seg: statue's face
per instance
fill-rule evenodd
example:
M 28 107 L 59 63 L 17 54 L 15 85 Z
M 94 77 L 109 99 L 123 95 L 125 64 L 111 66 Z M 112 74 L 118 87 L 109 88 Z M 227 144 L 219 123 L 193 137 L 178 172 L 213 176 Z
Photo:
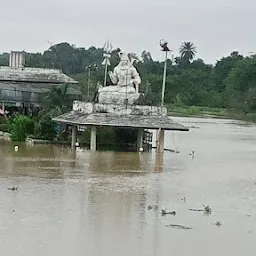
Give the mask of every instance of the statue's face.
M 120 64 L 121 67 L 125 67 L 128 66 L 128 61 L 121 61 Z

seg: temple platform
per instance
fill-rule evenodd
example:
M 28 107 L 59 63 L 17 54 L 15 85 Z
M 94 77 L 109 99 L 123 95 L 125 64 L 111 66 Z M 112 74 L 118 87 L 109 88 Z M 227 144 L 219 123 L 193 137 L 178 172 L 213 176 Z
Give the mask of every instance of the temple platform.
M 138 129 L 137 147 L 140 151 L 142 144 L 144 129 L 158 130 L 158 143 L 157 150 L 163 151 L 164 135 L 164 130 L 183 131 L 189 131 L 189 129 L 173 121 L 167 114 L 167 109 L 155 106 L 112 104 L 107 104 L 91 103 L 78 101 L 74 101 L 72 111 L 59 116 L 53 119 L 54 122 L 70 125 L 72 126 L 72 143 L 71 147 L 75 148 L 77 129 L 78 126 L 84 126 L 91 127 L 91 150 L 96 151 L 96 133 L 97 127 L 102 126 L 125 128 L 134 128 Z

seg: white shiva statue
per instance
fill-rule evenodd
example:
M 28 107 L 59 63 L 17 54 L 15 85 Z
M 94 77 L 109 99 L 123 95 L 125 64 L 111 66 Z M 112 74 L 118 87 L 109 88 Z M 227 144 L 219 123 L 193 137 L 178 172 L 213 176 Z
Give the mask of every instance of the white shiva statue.
M 139 86 L 141 83 L 141 79 L 139 74 L 134 66 L 133 67 L 134 57 L 130 60 L 127 54 L 123 52 L 119 53 L 120 61 L 118 65 L 114 68 L 113 72 L 111 71 L 108 72 L 110 78 L 113 85 L 104 87 L 100 86 L 98 91 L 99 95 L 99 103 L 111 103 L 122 104 L 125 98 L 128 102 L 132 104 L 135 100 L 139 98 Z

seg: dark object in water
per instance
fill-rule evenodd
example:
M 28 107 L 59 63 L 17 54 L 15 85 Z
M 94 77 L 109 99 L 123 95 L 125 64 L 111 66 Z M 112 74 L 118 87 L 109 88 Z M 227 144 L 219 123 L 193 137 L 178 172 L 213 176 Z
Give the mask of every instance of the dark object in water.
M 148 208 L 148 210 L 153 210 L 151 209 L 158 210 L 158 206 L 156 205 L 149 205 Z
M 219 227 L 223 224 L 219 221 L 218 221 L 214 224 L 218 227 Z
M 174 215 L 175 216 L 176 215 L 176 211 L 168 212 L 164 209 L 162 209 L 161 212 L 162 216 L 167 215 Z
M 204 206 L 203 204 L 204 210 L 204 214 L 209 215 L 210 215 L 212 211 L 210 207 L 208 206 Z
M 193 229 L 191 227 L 187 227 L 182 225 L 175 225 L 171 224 L 166 226 L 167 227 L 175 228 L 178 229 L 189 230 Z
M 204 212 L 204 210 L 200 209 L 189 209 L 189 211 L 200 212 Z
M 19 187 L 10 187 L 12 188 L 8 188 L 8 190 L 16 191 L 18 188 Z
M 204 214 L 209 215 L 210 215 L 212 211 L 210 207 L 208 206 L 204 206 L 203 205 L 204 209 L 189 209 L 189 211 L 200 212 L 204 212 Z

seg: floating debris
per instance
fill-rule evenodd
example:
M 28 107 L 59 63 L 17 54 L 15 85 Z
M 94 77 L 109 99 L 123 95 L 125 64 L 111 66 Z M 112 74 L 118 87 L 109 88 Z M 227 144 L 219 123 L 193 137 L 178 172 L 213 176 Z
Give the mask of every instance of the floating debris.
M 189 211 L 200 212 L 204 212 L 204 210 L 202 209 L 189 209 Z
M 12 187 L 8 188 L 8 190 L 16 191 L 18 188 L 19 187 Z
M 190 128 L 195 129 L 200 129 L 200 127 L 196 126 L 192 126 L 194 125 L 190 126 Z
M 177 225 L 171 224 L 164 227 L 169 227 L 179 229 L 187 230 L 191 230 L 193 228 L 181 225 Z
M 189 155 L 193 157 L 191 158 L 194 159 L 195 155 L 195 150 L 193 149 Z
M 204 214 L 209 215 L 210 215 L 212 211 L 210 207 L 208 206 L 204 206 L 203 204 L 204 210 Z
M 214 224 L 218 227 L 219 227 L 223 224 L 219 221 L 218 221 Z
M 176 215 L 176 211 L 168 212 L 164 209 L 162 209 L 161 212 L 162 216 L 167 215 L 174 215 L 175 216 Z
M 153 210 L 151 209 L 158 210 L 158 206 L 156 205 L 149 205 L 148 208 L 148 210 Z
M 189 209 L 189 211 L 200 212 L 204 212 L 204 214 L 209 215 L 211 214 L 212 210 L 209 206 L 204 206 L 203 204 L 204 209 Z
M 185 204 L 186 200 L 186 197 L 184 197 L 180 199 L 182 200 L 180 201 L 183 201 Z

